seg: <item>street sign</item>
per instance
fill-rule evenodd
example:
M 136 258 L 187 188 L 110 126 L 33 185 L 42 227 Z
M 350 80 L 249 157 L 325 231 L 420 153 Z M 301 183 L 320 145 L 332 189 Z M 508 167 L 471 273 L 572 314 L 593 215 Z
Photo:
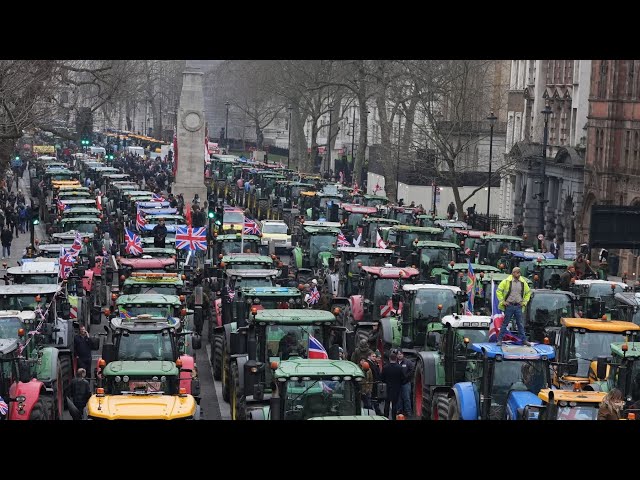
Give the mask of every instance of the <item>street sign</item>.
M 539 234 L 537 237 L 540 241 L 544 240 L 544 236 L 543 234 Z
M 573 260 L 575 260 L 576 256 L 576 251 L 577 249 L 576 242 L 564 242 L 564 259 Z

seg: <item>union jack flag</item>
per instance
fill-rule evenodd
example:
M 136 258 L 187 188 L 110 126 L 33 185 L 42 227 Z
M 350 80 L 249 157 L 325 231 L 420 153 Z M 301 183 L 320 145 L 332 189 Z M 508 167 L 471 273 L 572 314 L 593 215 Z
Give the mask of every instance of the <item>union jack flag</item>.
M 340 231 L 337 237 L 337 246 L 340 247 L 345 247 L 350 245 L 350 244 L 343 233 Z
M 317 304 L 320 298 L 320 294 L 316 286 L 310 292 L 307 302 L 310 305 Z
M 382 189 L 377 182 L 374 188 L 373 192 L 374 196 L 379 190 L 383 190 Z
M 328 359 L 328 354 L 324 347 L 316 338 L 309 334 L 308 347 L 308 359 Z
M 139 208 L 137 211 L 136 220 L 136 225 L 139 231 L 143 231 L 145 224 L 146 226 L 146 221 L 143 212 L 141 212 Z
M 127 309 L 121 309 L 120 312 L 120 317 L 124 319 L 130 319 L 132 318 L 130 314 L 125 310 Z
M 0 415 L 6 415 L 8 412 L 8 405 L 0 395 Z
M 400 285 L 398 281 L 394 280 L 393 281 L 393 292 L 394 294 L 399 292 L 400 288 Z
M 73 264 L 75 263 L 75 257 L 69 254 L 64 247 L 61 247 L 59 262 L 60 266 L 59 277 L 64 280 L 68 278 L 73 268 Z
M 243 234 L 254 235 L 260 235 L 260 230 L 256 222 L 245 217 L 243 227 Z
M 68 253 L 74 260 L 77 258 L 80 253 L 82 249 L 82 236 L 80 232 L 76 232 L 74 239 L 74 241 Z
M 377 248 L 386 249 L 387 247 L 387 246 L 380 235 L 379 231 L 377 231 L 376 234 L 376 246 Z
M 229 302 L 232 302 L 234 300 L 235 296 L 235 290 L 229 287 L 227 289 L 227 293 L 229 300 Z
M 152 201 L 163 202 L 165 201 L 164 197 L 155 193 L 153 193 L 152 196 Z
M 59 211 L 62 211 L 70 209 L 70 206 L 64 203 L 60 200 L 58 198 L 57 203 L 57 207 Z
M 140 236 L 139 236 L 130 230 L 125 228 L 125 240 L 126 242 L 125 251 L 130 254 L 135 256 L 142 255 L 143 251 L 142 242 Z
M 490 325 L 488 341 L 491 342 L 496 342 L 501 326 L 505 319 L 504 313 L 499 308 L 499 301 L 497 295 L 497 288 L 494 281 L 491 282 L 492 298 L 492 314 L 491 316 L 492 320 Z M 507 328 L 503 340 L 512 341 L 519 341 L 519 338 L 510 333 Z
M 203 250 L 207 250 L 206 227 L 199 227 L 195 228 L 186 226 L 182 227 L 176 227 L 176 249 Z

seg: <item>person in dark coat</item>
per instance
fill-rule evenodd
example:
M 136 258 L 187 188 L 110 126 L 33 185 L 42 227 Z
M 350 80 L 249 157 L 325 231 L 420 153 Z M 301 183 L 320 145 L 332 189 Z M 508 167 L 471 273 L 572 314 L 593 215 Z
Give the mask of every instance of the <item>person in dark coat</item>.
M 91 372 L 92 353 L 91 352 L 91 340 L 85 326 L 80 324 L 79 330 L 79 334 L 74 337 L 74 347 L 77 360 L 77 364 L 79 368 L 84 368 L 87 372 Z
M 154 248 L 165 248 L 165 242 L 167 234 L 167 230 L 164 219 L 160 219 L 158 224 L 154 227 L 152 231 L 154 240 Z
M 388 417 L 390 408 L 391 405 L 392 418 L 396 419 L 400 402 L 402 385 L 405 375 L 403 368 L 397 363 L 397 350 L 395 349 L 391 351 L 389 358 L 389 363 L 384 365 L 381 375 L 381 381 L 387 384 L 387 398 L 385 402 L 384 412 L 384 416 Z
M 575 268 L 572 264 L 567 267 L 567 269 L 560 277 L 560 289 L 566 291 L 570 291 L 572 282 L 571 281 L 575 276 Z
M 358 346 L 353 353 L 351 357 L 351 362 L 352 362 L 358 365 L 362 359 L 366 359 L 373 353 L 369 346 L 369 342 L 365 339 L 361 339 Z
M 76 414 L 72 413 L 73 420 L 81 420 L 84 416 L 84 411 L 87 403 L 91 395 L 91 390 L 89 382 L 86 378 L 86 370 L 83 368 L 79 368 L 74 379 L 72 381 L 70 385 L 71 401 L 72 399 L 73 404 L 77 409 Z

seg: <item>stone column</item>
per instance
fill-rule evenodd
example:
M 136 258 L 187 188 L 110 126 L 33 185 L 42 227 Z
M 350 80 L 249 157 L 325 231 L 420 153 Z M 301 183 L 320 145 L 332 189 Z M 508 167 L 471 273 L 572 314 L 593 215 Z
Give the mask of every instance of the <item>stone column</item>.
M 545 188 L 547 195 L 546 197 L 548 201 L 545 210 L 545 230 L 548 236 L 554 232 L 556 223 L 556 214 L 557 192 L 557 177 L 548 176 L 547 179 L 547 184 Z
M 513 211 L 514 221 L 516 224 L 522 221 L 523 205 L 522 200 L 523 178 L 523 172 L 517 172 L 515 176 L 515 186 L 512 198 L 513 198 Z
M 535 194 L 539 194 L 539 185 L 533 182 L 539 178 L 539 175 L 529 172 L 526 179 L 526 198 L 524 203 L 523 222 L 524 230 L 528 235 L 530 239 L 534 239 L 537 237 L 539 228 L 539 205 L 538 198 L 533 198 Z
M 205 126 L 203 86 L 203 73 L 190 68 L 183 73 L 183 85 L 180 100 L 177 125 L 178 161 L 176 179 L 171 192 L 175 195 L 182 193 L 186 204 L 190 205 L 195 193 L 199 195 L 201 206 L 207 199 L 207 191 L 204 182 L 204 148 Z

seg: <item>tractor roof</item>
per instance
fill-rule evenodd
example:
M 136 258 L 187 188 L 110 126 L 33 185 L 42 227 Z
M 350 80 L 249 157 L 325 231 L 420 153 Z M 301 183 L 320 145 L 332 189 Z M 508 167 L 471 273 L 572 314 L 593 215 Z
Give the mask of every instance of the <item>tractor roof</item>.
M 335 323 L 337 318 L 330 312 L 322 310 L 302 309 L 276 309 L 274 310 L 259 310 L 255 318 L 255 322 L 263 322 L 281 324 L 304 325 L 310 325 L 316 322 L 325 323 Z
M 443 229 L 435 227 L 422 227 L 411 225 L 395 225 L 390 228 L 393 230 L 405 232 L 425 233 L 438 234 L 443 232 Z
M 140 269 L 163 268 L 169 266 L 175 265 L 175 259 L 170 257 L 171 258 L 124 258 L 120 257 L 119 263 L 123 266 L 127 266 L 136 269 Z
M 407 267 L 403 268 L 395 267 L 381 267 L 363 266 L 362 270 L 367 273 L 378 276 L 383 279 L 392 278 L 390 279 L 408 278 L 416 276 L 420 273 L 418 269 Z M 403 276 L 401 278 L 401 271 Z
M 124 281 L 125 285 L 140 284 L 161 284 L 182 286 L 183 282 L 180 276 L 176 273 L 156 273 L 138 272 L 134 272 Z
M 442 219 L 438 219 L 436 218 L 434 222 L 435 224 L 436 225 L 442 228 L 461 228 L 465 229 L 469 227 L 468 226 L 465 222 L 453 220 Z M 417 217 L 420 218 L 421 216 Z
M 85 216 L 80 216 L 76 217 L 66 217 L 61 219 L 60 221 L 63 225 L 67 223 L 101 223 L 102 219 L 97 217 Z
M 640 330 L 640 326 L 630 322 L 614 320 L 610 320 L 578 318 L 562 318 L 561 323 L 568 328 L 579 328 L 591 331 L 600 332 L 604 332 L 623 333 L 627 331 L 636 331 Z
M 550 253 L 534 252 L 522 251 L 508 250 L 508 254 L 514 258 L 517 258 L 523 260 L 537 260 L 538 258 L 542 258 L 549 259 L 554 258 L 554 255 Z
M 56 292 L 60 289 L 59 285 L 51 284 L 21 284 L 19 285 L 0 285 L 0 295 L 25 295 L 52 294 Z
M 640 358 L 640 342 L 615 342 L 611 344 L 611 353 L 619 357 L 636 358 Z M 623 353 L 622 346 L 627 344 L 627 351 Z
M 349 376 L 353 378 L 364 378 L 364 374 L 359 366 L 349 361 L 341 360 L 301 359 L 298 358 L 281 362 L 275 372 L 275 378 L 306 377 L 313 379 L 325 379 L 329 380 L 331 376 L 338 376 L 342 377 Z
M 536 262 L 536 265 L 543 267 L 549 268 L 560 269 L 566 269 L 568 265 L 573 265 L 573 260 L 557 259 L 545 259 L 539 262 Z
M 463 328 L 476 327 L 488 330 L 492 321 L 491 316 L 469 315 L 460 315 L 455 314 L 444 316 L 441 321 L 445 325 L 450 324 L 454 328 Z
M 376 248 L 368 247 L 339 247 L 338 252 L 352 253 L 359 254 L 370 254 L 389 255 L 393 254 L 393 250 L 389 249 Z
M 606 392 L 596 391 L 577 391 L 554 389 L 553 392 L 553 400 L 555 404 L 562 401 L 567 402 L 599 404 L 606 395 Z M 544 388 L 538 393 L 538 397 L 546 403 L 549 403 L 549 393 L 552 389 Z
M 407 284 L 403 286 L 403 291 L 431 290 L 450 290 L 455 294 L 461 291 L 459 287 L 447 285 L 429 284 Z
M 495 343 L 478 343 L 476 344 L 470 344 L 469 348 L 479 353 L 485 352 L 488 358 L 494 358 L 498 355 L 502 355 L 503 360 L 536 359 L 540 359 L 545 356 L 548 360 L 555 358 L 555 351 L 552 346 L 543 344 L 534 344 L 530 346 L 520 345 L 516 345 L 505 343 L 500 347 Z
M 460 249 L 459 245 L 449 242 L 427 240 L 425 241 L 418 241 L 416 244 L 414 241 L 415 248 L 431 248 L 456 249 L 456 250 Z
M 132 294 L 128 295 L 122 295 L 117 298 L 116 305 L 120 306 L 129 304 L 152 305 L 158 305 L 167 304 L 177 306 L 181 305 L 179 296 L 175 295 L 149 294 Z
M 266 263 L 271 265 L 275 262 L 271 257 L 257 254 L 239 254 L 231 254 L 223 256 L 221 261 L 227 263 L 242 263 L 253 264 Z
M 613 282 L 622 288 L 625 289 L 629 288 L 628 284 L 621 282 L 604 280 L 594 279 L 584 279 L 582 280 L 575 280 L 575 285 L 582 285 L 589 286 L 595 284 L 606 284 L 611 285 Z
M 373 217 L 366 217 L 362 219 L 362 221 L 368 223 L 377 223 L 393 225 L 397 225 L 400 223 L 398 220 L 385 218 Z
M 122 329 L 130 331 L 136 331 L 150 333 L 158 333 L 164 330 L 166 330 L 179 327 L 179 319 L 172 317 L 167 318 L 159 317 L 153 317 L 150 315 L 140 315 L 126 319 L 119 317 L 115 317 L 111 319 L 111 329 Z
M 59 275 L 59 264 L 56 259 L 49 258 L 46 260 L 52 260 L 49 262 L 27 262 L 20 266 L 14 267 L 9 267 L 6 272 L 11 275 L 30 275 L 41 274 Z
M 242 287 L 241 285 L 240 289 L 245 296 L 297 296 L 301 295 L 301 291 L 294 287 Z
M 316 227 L 334 227 L 339 228 L 343 225 L 339 222 L 317 221 L 309 221 L 305 220 L 303 224 L 303 226 Z
M 491 233 L 486 236 L 487 241 L 488 240 L 509 241 L 513 241 L 522 242 L 523 238 L 515 236 L 507 235 L 503 235 L 492 233 Z
M 484 236 L 489 235 L 493 232 L 476 230 L 463 229 L 455 228 L 454 231 L 459 234 L 472 238 L 481 238 Z
M 104 372 L 108 376 L 121 375 L 142 376 L 151 375 L 178 376 L 178 369 L 174 362 L 168 361 L 112 361 L 105 367 Z
M 256 235 L 251 235 L 247 234 L 243 235 L 239 232 L 235 234 L 228 234 L 218 235 L 215 237 L 216 241 L 228 241 L 226 242 L 235 241 L 241 241 L 244 236 L 244 242 L 256 242 L 260 241 L 260 237 Z
M 341 203 L 340 208 L 350 213 L 363 214 L 372 214 L 378 211 L 376 207 L 372 207 L 354 204 Z
M 275 269 L 253 269 L 249 270 L 235 269 L 225 269 L 225 274 L 230 277 L 235 277 L 248 278 L 277 276 L 279 272 Z
M 52 238 L 56 240 L 67 240 L 72 243 L 74 241 L 76 233 L 79 233 L 74 230 L 69 230 L 71 231 L 56 233 L 52 234 Z M 91 232 L 79 232 L 83 239 L 86 238 L 93 239 L 95 233 Z
M 305 223 L 304 227 L 304 231 L 310 235 L 321 234 L 329 234 L 336 235 L 340 233 L 341 231 L 339 227 L 319 226 L 309 226 Z
M 640 292 L 619 292 L 614 295 L 616 300 L 622 303 L 627 305 L 636 306 L 640 305 Z
M 502 273 L 499 268 L 489 265 L 473 263 L 471 264 L 473 269 L 476 274 L 480 272 L 489 272 Z M 451 268 L 452 270 L 459 271 L 468 271 L 468 263 L 455 263 Z
M 35 319 L 35 311 L 29 311 L 7 310 L 0 310 L 0 318 L 13 317 L 19 317 L 23 322 L 33 320 Z
M 388 418 L 380 415 L 341 415 L 337 416 L 331 416 L 311 417 L 306 420 L 389 420 Z

